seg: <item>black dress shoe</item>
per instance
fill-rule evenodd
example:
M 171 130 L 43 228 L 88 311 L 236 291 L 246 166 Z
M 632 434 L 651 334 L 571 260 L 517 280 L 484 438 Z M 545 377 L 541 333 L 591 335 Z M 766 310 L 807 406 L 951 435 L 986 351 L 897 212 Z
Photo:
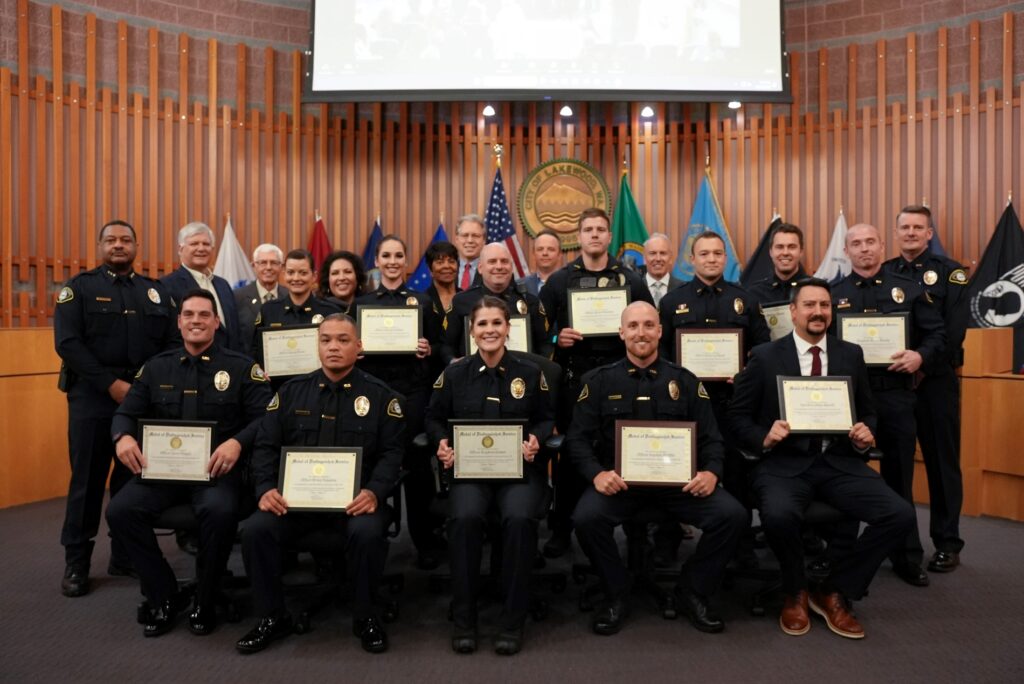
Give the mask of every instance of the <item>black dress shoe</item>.
M 388 638 L 384 630 L 382 625 L 377 618 L 369 618 L 364 620 L 355 620 L 353 624 L 353 633 L 360 638 L 362 648 L 369 653 L 384 653 L 388 648 Z
M 628 603 L 621 599 L 617 599 L 604 604 L 597 609 L 591 621 L 592 630 L 597 634 L 602 635 L 612 635 L 618 633 L 621 629 L 625 620 L 629 613 L 629 608 Z
M 494 643 L 494 650 L 497 655 L 514 655 L 520 651 L 522 647 L 523 635 L 523 627 L 515 629 L 503 629 L 495 636 Z
M 189 629 L 192 634 L 200 636 L 204 636 L 213 632 L 217 625 L 217 614 L 215 606 L 208 606 L 197 604 L 188 617 Z
M 162 602 L 154 608 L 151 608 L 149 614 L 143 627 L 143 633 L 145 637 L 155 637 L 160 636 L 170 631 L 173 627 L 175 619 L 182 608 L 179 597 L 176 595 Z
M 558 558 L 564 555 L 568 550 L 571 544 L 570 533 L 555 532 L 543 546 L 543 555 L 548 558 Z
M 695 628 L 705 633 L 718 633 L 724 630 L 725 624 L 710 608 L 706 600 L 691 591 L 677 587 L 674 592 L 677 599 L 677 605 L 688 618 Z
M 462 627 L 456 626 L 453 631 L 451 643 L 453 651 L 460 654 L 470 654 L 476 651 L 478 637 L 476 627 Z
M 62 580 L 61 585 L 62 595 L 69 597 L 80 597 L 86 595 L 89 591 L 89 570 L 88 566 L 80 565 L 72 565 L 67 565 Z
M 958 552 L 942 551 L 936 551 L 927 565 L 930 572 L 946 573 L 951 572 L 960 564 Z
M 898 577 L 911 586 L 922 587 L 927 587 L 930 582 L 928 576 L 918 564 L 908 561 L 894 564 L 893 568 Z
M 236 648 L 240 653 L 249 654 L 258 652 L 266 648 L 271 642 L 285 637 L 291 634 L 293 625 L 290 615 L 276 618 L 270 617 L 261 618 L 253 629 L 236 642 Z

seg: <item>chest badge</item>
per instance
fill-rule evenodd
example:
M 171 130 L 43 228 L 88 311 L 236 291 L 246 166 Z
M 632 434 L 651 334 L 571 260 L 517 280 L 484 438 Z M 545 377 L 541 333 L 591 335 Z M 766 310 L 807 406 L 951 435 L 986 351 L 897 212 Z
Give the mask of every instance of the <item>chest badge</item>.
M 903 290 L 898 287 L 894 287 L 891 292 L 892 298 L 894 302 L 899 303 L 903 303 L 905 300 L 905 294 Z
M 598 287 L 602 288 L 607 287 L 610 281 L 609 277 L 603 276 L 598 279 Z
M 513 398 L 518 399 L 522 399 L 525 395 L 526 385 L 524 379 L 516 377 L 518 378 L 513 379 L 510 387 Z
M 321 314 L 316 314 L 312 317 L 311 321 L 313 325 L 318 325 L 323 322 L 324 318 L 325 317 Z
M 406 305 L 411 306 L 419 305 L 418 304 L 418 300 L 413 296 L 409 296 L 406 300 Z
M 668 384 L 668 390 L 670 398 L 674 401 L 678 400 L 680 396 L 680 390 L 677 381 L 671 380 Z
M 929 286 L 933 285 L 937 282 L 938 278 L 937 273 L 933 270 L 929 270 L 924 273 L 923 278 L 924 283 Z
M 525 315 L 527 312 L 527 304 L 525 300 L 519 299 L 516 304 L 517 310 L 521 315 Z
M 743 301 L 741 298 L 735 298 L 734 300 L 733 307 L 736 314 L 742 315 L 745 309 Z
M 370 401 L 366 396 L 362 395 L 354 399 L 354 410 L 357 415 L 364 418 L 369 412 L 370 408 Z
M 214 377 L 214 385 L 217 390 L 222 392 L 227 390 L 230 384 L 230 376 L 226 371 L 222 370 L 216 373 Z
M 149 288 L 147 292 L 148 298 L 155 304 L 161 304 L 161 298 L 159 292 L 154 288 Z

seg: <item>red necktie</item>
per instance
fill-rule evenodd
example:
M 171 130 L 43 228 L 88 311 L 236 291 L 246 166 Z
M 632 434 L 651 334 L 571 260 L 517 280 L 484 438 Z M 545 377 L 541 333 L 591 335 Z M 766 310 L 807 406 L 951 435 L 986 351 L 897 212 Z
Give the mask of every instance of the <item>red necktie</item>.
M 460 285 L 460 290 L 468 290 L 470 286 L 470 273 L 471 265 L 468 263 L 466 263 L 463 273 Z
M 822 376 L 822 366 L 820 354 L 821 352 L 821 348 L 817 346 L 812 346 L 809 351 L 811 352 L 813 356 L 811 368 L 811 376 Z

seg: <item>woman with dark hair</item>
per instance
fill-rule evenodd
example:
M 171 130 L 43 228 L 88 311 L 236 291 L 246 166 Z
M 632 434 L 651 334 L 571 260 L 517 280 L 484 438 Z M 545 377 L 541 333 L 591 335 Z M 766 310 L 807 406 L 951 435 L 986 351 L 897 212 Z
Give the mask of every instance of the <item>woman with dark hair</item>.
M 502 566 L 500 571 L 505 599 L 494 644 L 496 653 L 509 656 L 521 650 L 524 626 L 529 607 L 529 579 L 536 552 L 537 529 L 543 510 L 547 480 L 545 464 L 536 459 L 542 445 L 554 428 L 554 413 L 545 377 L 538 366 L 507 351 L 505 346 L 510 328 L 510 312 L 504 300 L 487 295 L 474 306 L 470 315 L 470 331 L 478 351 L 449 365 L 435 383 L 426 418 L 426 430 L 445 469 L 452 469 L 458 459 L 448 423 L 449 419 L 520 419 L 524 421 L 522 449 L 524 479 L 519 480 L 470 481 L 454 479 L 449 494 L 449 550 L 453 587 L 452 615 L 454 622 L 452 649 L 459 653 L 471 653 L 477 649 L 477 598 L 484 531 L 489 507 L 496 505 L 501 520 Z
M 445 241 L 439 241 L 429 245 L 425 252 L 424 257 L 431 274 L 432 283 L 425 293 L 431 298 L 436 310 L 442 314 L 447 314 L 451 309 L 453 299 L 458 290 L 455 283 L 458 267 L 458 251 L 452 243 Z
M 328 255 L 320 268 L 319 287 L 319 297 L 339 305 L 345 313 L 349 312 L 355 299 L 364 293 L 366 282 L 366 271 L 361 257 L 347 250 L 338 250 Z

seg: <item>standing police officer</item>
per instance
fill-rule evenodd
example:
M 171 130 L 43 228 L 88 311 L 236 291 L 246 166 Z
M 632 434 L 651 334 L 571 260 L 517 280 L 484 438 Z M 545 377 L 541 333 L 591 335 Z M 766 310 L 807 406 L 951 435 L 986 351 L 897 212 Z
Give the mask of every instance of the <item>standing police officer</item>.
M 112 497 L 132 475 L 114 459 L 114 447 L 110 440 L 111 419 L 118 405 L 122 402 L 138 369 L 149 357 L 180 342 L 172 300 L 161 284 L 132 271 L 138 245 L 133 227 L 117 219 L 102 226 L 99 235 L 101 266 L 73 277 L 59 292 L 54 320 L 55 349 L 63 361 L 61 387 L 68 394 L 69 414 L 68 430 L 71 477 L 61 541 L 65 548 L 66 566 L 61 591 L 68 597 L 82 596 L 89 592 L 89 572 L 94 538 L 97 533 L 105 486 L 112 459 L 115 467 L 109 479 Z M 114 538 L 108 571 L 119 576 L 130 572 L 128 557 Z
M 808 276 L 802 267 L 802 261 L 804 249 L 803 234 L 798 226 L 787 223 L 781 223 L 772 230 L 770 240 L 769 253 L 773 266 L 773 274 L 749 285 L 749 292 L 762 307 L 785 304 L 789 303 L 792 286 Z

